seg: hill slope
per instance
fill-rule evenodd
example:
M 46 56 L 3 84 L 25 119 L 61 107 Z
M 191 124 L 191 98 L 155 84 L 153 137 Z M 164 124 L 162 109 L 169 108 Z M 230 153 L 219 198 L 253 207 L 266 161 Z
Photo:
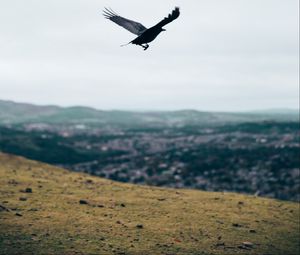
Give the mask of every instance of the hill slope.
M 215 193 L 187 190 L 164 189 L 118 183 L 83 174 L 69 172 L 52 166 L 0 153 L 0 254 L 165 254 L 296 254 L 299 249 L 299 204 L 227 193 Z

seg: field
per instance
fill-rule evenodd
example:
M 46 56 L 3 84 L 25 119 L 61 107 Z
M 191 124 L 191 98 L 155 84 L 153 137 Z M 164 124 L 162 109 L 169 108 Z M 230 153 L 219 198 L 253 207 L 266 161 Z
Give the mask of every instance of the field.
M 0 154 L 0 254 L 140 254 L 287 254 L 299 254 L 299 204 L 295 203 L 230 193 L 203 192 L 203 191 L 161 188 L 119 183 L 80 173 L 74 173 L 48 165 L 5 154 Z

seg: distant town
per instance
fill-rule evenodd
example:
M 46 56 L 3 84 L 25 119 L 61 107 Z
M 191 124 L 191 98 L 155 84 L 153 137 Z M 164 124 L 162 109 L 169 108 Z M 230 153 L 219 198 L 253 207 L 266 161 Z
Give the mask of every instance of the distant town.
M 61 121 L 41 121 L 40 114 L 38 119 L 34 121 L 11 122 L 3 121 L 0 127 L 0 150 L 4 152 L 14 154 L 60 166 L 75 171 L 84 172 L 117 181 L 168 187 L 201 189 L 211 191 L 237 192 L 288 200 L 299 201 L 300 178 L 299 169 L 300 163 L 299 122 L 293 120 L 281 119 L 253 119 L 251 115 L 248 121 L 227 121 L 215 123 L 203 122 L 187 121 L 180 123 L 177 115 L 175 124 L 159 122 L 121 123 L 112 122 L 100 123 L 69 118 Z

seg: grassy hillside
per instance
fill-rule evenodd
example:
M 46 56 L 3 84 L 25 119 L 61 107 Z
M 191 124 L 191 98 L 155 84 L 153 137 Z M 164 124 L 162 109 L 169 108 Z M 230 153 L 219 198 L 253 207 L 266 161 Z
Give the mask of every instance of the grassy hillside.
M 293 254 L 299 252 L 299 204 L 227 193 L 215 193 L 185 190 L 164 189 L 118 183 L 83 174 L 69 172 L 52 166 L 0 153 L 0 254 L 146 254 Z

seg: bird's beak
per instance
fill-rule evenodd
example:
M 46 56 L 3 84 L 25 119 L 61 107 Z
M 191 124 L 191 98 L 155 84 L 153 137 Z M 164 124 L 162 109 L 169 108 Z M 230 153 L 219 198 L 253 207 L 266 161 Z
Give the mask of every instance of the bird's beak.
M 162 29 L 162 31 L 166 31 L 166 29 Z

